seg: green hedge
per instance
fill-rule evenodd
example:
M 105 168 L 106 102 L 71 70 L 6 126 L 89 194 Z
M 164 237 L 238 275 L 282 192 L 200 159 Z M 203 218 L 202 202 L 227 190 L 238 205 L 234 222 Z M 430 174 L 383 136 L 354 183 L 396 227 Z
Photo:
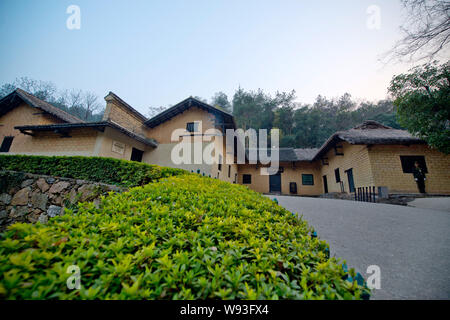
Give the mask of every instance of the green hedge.
M 345 272 L 339 260 L 327 257 L 328 244 L 311 235 L 313 231 L 307 224 L 266 197 L 247 188 L 196 175 L 183 175 L 165 179 L 103 198 L 98 208 L 91 203 L 81 203 L 76 213 L 66 209 L 66 215 L 51 219 L 47 225 L 16 224 L 9 227 L 0 237 L 0 298 L 7 299 L 204 299 L 208 298 L 229 299 L 359 299 L 366 290 L 355 282 L 343 280 L 349 275 L 355 278 L 354 271 Z M 69 276 L 67 270 L 70 265 L 78 265 L 81 273 L 81 290 L 69 290 L 65 284 Z
M 99 157 L 63 156 L 51 156 L 53 157 L 41 156 L 11 155 L 0 155 L 0 170 L 9 170 L 62 177 L 87 180 L 112 184 L 128 187 L 133 186 L 139 186 L 161 178 L 182 174 L 187 174 L 185 170 L 164 167 L 131 161 Z

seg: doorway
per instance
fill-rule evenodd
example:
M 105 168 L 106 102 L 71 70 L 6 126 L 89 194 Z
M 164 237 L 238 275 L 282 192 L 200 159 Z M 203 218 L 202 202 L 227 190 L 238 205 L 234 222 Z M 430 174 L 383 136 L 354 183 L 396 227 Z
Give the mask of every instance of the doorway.
M 349 188 L 349 192 L 351 193 L 355 191 L 354 180 L 353 173 L 353 169 L 350 169 L 346 170 L 348 180 Z
M 328 193 L 328 189 L 327 176 L 325 175 L 324 174 L 323 179 L 324 193 L 326 194 Z
M 279 171 L 277 174 L 271 175 L 269 177 L 269 189 L 270 193 L 281 193 L 281 174 Z

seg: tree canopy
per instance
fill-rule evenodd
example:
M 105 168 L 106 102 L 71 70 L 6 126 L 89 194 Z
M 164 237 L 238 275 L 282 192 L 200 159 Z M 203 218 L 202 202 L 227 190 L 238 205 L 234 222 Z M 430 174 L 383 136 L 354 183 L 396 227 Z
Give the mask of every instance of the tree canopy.
M 399 123 L 406 127 L 411 133 L 427 141 L 428 144 L 447 154 L 450 154 L 450 62 L 440 65 L 435 62 L 422 65 L 411 69 L 408 73 L 395 76 L 391 82 L 389 90 L 395 98 L 394 103 L 398 108 Z
M 322 145 L 330 135 L 337 131 L 350 129 L 366 120 L 375 120 L 394 128 L 402 128 L 397 122 L 395 108 L 391 101 L 383 100 L 376 103 L 367 102 L 357 103 L 347 93 L 338 98 L 330 99 L 319 95 L 314 103 L 310 105 L 296 102 L 295 91 L 287 92 L 278 92 L 273 96 L 261 90 L 249 91 L 239 88 L 235 93 L 232 100 L 232 109 L 238 127 L 245 129 L 252 128 L 257 130 L 278 128 L 281 132 L 280 147 L 295 147 L 299 148 L 318 147 Z

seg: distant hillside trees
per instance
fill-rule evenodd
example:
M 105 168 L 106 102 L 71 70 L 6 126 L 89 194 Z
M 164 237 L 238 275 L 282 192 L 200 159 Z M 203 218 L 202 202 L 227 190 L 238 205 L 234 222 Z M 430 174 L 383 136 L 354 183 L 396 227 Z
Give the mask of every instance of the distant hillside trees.
M 336 99 L 329 99 L 320 95 L 312 105 L 295 102 L 295 91 L 287 92 L 278 92 L 273 96 L 260 90 L 254 91 L 246 91 L 240 88 L 235 92 L 232 101 L 232 108 L 238 127 L 245 129 L 251 128 L 258 129 L 268 129 L 277 128 L 281 130 L 280 147 L 319 147 L 336 131 L 349 129 L 361 123 L 365 120 L 374 120 L 394 128 L 401 128 L 396 119 L 395 107 L 390 100 L 382 100 L 376 103 L 367 102 L 357 103 L 347 93 Z
M 232 108 L 231 103 L 230 103 L 226 94 L 222 92 L 217 92 L 211 99 L 211 105 L 222 110 L 230 113 L 232 112 Z

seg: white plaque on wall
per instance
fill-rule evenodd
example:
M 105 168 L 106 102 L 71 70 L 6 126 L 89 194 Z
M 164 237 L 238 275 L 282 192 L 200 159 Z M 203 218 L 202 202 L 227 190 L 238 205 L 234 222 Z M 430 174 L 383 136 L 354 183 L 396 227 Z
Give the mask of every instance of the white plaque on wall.
M 125 151 L 125 144 L 117 141 L 113 141 L 112 144 L 112 152 L 114 152 L 123 155 Z

